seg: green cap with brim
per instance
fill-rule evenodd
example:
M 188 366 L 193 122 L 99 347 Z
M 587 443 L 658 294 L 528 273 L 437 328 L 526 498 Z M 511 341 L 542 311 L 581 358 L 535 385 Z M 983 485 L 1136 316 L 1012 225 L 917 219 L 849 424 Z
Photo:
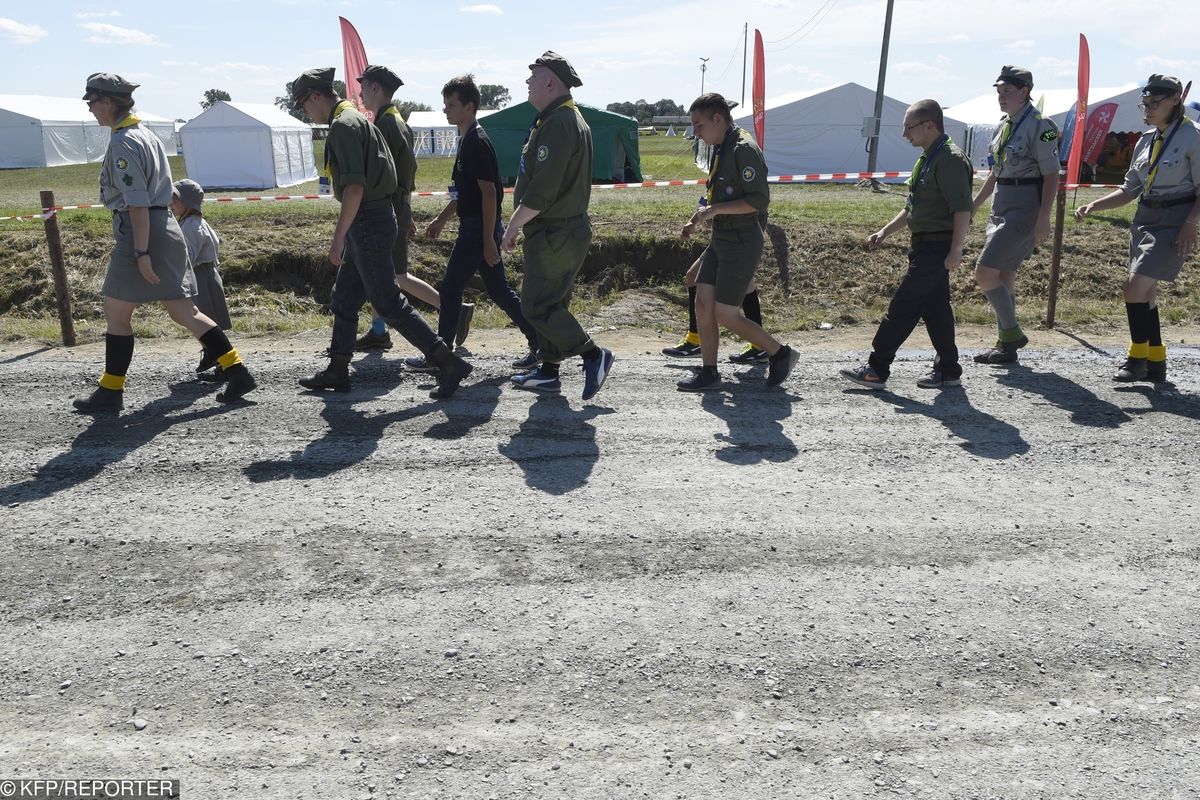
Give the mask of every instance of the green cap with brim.
M 85 94 L 82 99 L 86 100 L 93 95 L 104 95 L 114 97 L 130 97 L 135 89 L 139 88 L 140 84 L 133 83 L 114 73 L 99 72 L 91 74 L 88 78 L 86 83 Z
M 1002 67 L 999 76 L 994 84 L 1005 83 L 1021 88 L 1032 88 L 1034 84 L 1032 73 L 1027 69 L 1018 66 L 1010 65 L 1006 65 Z
M 568 88 L 581 87 L 582 82 L 572 66 L 567 59 L 553 51 L 547 51 L 528 66 L 532 69 L 539 66 L 545 67 L 555 74 Z
M 388 92 L 394 92 L 400 87 L 404 85 L 402 79 L 387 67 L 378 65 L 368 65 L 357 79 L 360 83 L 364 80 L 372 80 L 384 87 Z
M 1182 92 L 1182 83 L 1178 78 L 1159 74 L 1152 74 L 1148 79 L 1146 83 L 1141 90 L 1142 95 L 1146 96 L 1163 95 L 1169 95 Z
M 294 105 L 308 93 L 315 90 L 332 90 L 335 71 L 334 67 L 310 69 L 304 72 L 292 82 L 292 101 Z

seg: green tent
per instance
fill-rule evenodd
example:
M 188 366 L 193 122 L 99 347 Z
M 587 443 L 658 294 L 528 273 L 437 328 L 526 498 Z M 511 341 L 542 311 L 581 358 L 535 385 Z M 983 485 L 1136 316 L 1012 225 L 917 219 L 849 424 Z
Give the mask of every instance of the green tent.
M 593 142 L 593 182 L 639 182 L 643 180 L 641 173 L 636 119 L 582 104 L 576 103 L 591 130 Z M 537 113 L 529 102 L 524 102 L 481 117 L 480 124 L 486 131 L 496 150 L 502 179 L 507 184 L 511 185 L 515 180 L 519 167 L 521 152 Z

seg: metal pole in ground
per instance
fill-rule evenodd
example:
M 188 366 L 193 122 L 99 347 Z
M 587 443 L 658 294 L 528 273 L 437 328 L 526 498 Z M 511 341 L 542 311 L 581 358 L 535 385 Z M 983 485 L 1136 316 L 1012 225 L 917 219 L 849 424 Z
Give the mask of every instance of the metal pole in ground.
M 1060 181 L 1058 190 L 1056 194 L 1056 214 L 1051 267 L 1050 271 L 1046 325 L 1050 329 L 1054 329 L 1055 321 L 1058 289 L 1060 277 L 1060 270 L 1066 200 L 1066 175 L 1060 172 Z
M 53 191 L 41 191 L 40 195 L 43 212 L 44 229 L 48 244 L 62 338 L 64 345 L 73 346 L 77 343 L 72 319 L 70 298 L 54 196 Z

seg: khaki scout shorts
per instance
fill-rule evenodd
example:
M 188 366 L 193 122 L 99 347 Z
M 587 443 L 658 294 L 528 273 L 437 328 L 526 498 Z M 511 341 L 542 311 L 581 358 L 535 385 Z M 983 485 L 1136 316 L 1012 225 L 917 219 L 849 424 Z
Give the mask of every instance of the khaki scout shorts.
M 1040 184 L 997 185 L 995 197 L 988 223 L 985 244 L 976 264 L 1004 271 L 1016 271 L 1022 262 L 1032 254 L 1035 244 L 1034 234 L 1039 211 L 1042 190 Z
M 698 284 L 714 285 L 716 289 L 715 295 L 718 303 L 740 307 L 755 274 L 764 246 L 764 235 L 761 227 L 756 224 L 735 228 L 714 228 L 710 244 L 701 255 L 701 264 L 697 279 Z
M 1186 259 L 1176 253 L 1176 241 L 1182 226 L 1191 209 L 1191 204 L 1184 204 L 1163 208 L 1153 208 L 1139 204 L 1131 228 L 1129 273 L 1169 282 L 1176 279 Z

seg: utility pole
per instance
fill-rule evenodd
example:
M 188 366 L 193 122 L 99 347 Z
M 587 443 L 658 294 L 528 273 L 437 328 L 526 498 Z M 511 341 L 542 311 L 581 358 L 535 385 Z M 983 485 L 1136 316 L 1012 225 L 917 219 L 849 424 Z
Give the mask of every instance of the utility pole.
M 874 110 L 874 134 L 868 141 L 869 150 L 867 172 L 876 172 L 883 101 L 894 0 L 887 0 L 887 5 L 875 101 Z M 872 185 L 878 190 L 878 182 L 872 179 Z
M 748 37 L 748 23 L 744 23 L 743 34 L 743 63 L 742 80 L 741 107 L 745 109 L 745 99 L 746 77 L 747 59 Z
M 703 95 L 704 93 L 705 78 L 706 66 L 706 62 L 711 59 L 703 57 L 700 57 L 701 65 L 701 85 L 700 94 Z

